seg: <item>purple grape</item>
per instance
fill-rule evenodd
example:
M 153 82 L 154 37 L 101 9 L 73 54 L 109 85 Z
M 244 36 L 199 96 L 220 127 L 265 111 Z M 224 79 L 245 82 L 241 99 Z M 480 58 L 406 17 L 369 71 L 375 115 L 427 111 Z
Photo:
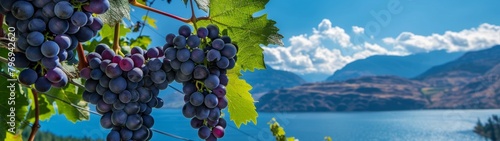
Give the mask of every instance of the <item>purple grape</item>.
M 224 48 L 224 41 L 221 39 L 216 39 L 212 41 L 212 44 L 211 44 L 214 49 L 221 50 Z
M 27 43 L 31 46 L 38 46 L 42 45 L 43 42 L 44 44 L 45 39 L 43 34 L 39 32 L 35 32 L 37 31 L 33 32 L 32 32 L 27 35 L 26 39 Z
M 172 60 L 176 59 L 177 49 L 175 48 L 170 48 L 172 47 L 166 49 L 164 54 L 165 58 L 170 59 L 168 60 Z
M 80 77 L 84 79 L 90 79 L 90 75 L 91 69 L 89 68 L 83 68 L 80 72 Z
M 131 54 L 134 55 L 132 54 L 137 54 L 137 53 L 141 55 L 145 54 L 144 53 L 144 52 L 141 48 L 136 46 L 137 47 L 133 47 L 131 50 Z
M 192 128 L 198 129 L 202 127 L 203 126 L 203 122 L 205 121 L 201 120 L 200 120 L 196 118 L 192 118 L 190 122 Z
M 41 46 L 41 53 L 46 57 L 52 58 L 53 57 L 57 57 L 57 53 L 58 54 L 60 49 L 58 45 L 53 41 L 48 41 L 44 42 Z
M 37 18 L 36 18 L 29 21 L 28 26 L 27 26 L 30 31 L 34 31 L 43 32 L 46 30 L 46 24 L 44 20 Z
M 230 62 L 229 62 L 228 58 L 227 58 L 223 56 L 220 60 L 216 62 L 217 67 L 222 69 L 226 69 L 229 65 Z
M 68 35 L 64 34 L 59 34 L 61 35 L 57 35 L 54 39 L 54 43 L 55 41 L 58 45 L 61 51 L 62 50 L 68 49 L 71 44 L 71 39 Z
M 172 45 L 173 43 L 173 39 L 175 38 L 175 34 L 170 33 L 166 35 L 166 40 L 167 44 L 168 44 Z
M 138 54 L 133 54 L 135 55 L 131 55 L 130 57 L 133 61 L 134 63 L 134 67 L 142 67 L 145 61 L 145 59 L 142 55 Z
M 195 92 L 190 95 L 190 101 L 189 99 L 190 103 L 194 106 L 198 106 L 202 105 L 204 101 L 204 97 L 202 93 L 198 92 Z
M 209 137 L 211 133 L 210 129 L 206 126 L 202 126 L 198 131 L 198 136 L 202 139 L 207 139 Z
M 212 129 L 212 132 L 214 136 L 218 138 L 222 138 L 224 135 L 224 128 L 220 126 L 216 126 L 216 127 Z
M 209 95 L 206 95 L 204 99 L 204 103 L 207 108 L 215 108 L 218 104 L 218 99 L 216 95 L 212 94 L 207 94 Z
M 211 91 L 219 98 L 224 97 L 226 94 L 226 88 L 224 85 L 220 85 Z
M 79 31 L 75 34 L 75 36 L 79 42 L 85 42 L 91 39 L 96 35 L 94 35 L 95 33 L 93 32 L 98 30 L 92 30 L 92 29 L 85 26 L 84 26 L 82 27 L 81 27 Z
M 227 107 L 228 106 L 228 102 L 226 97 L 221 97 L 223 98 L 219 98 L 218 101 L 218 106 L 217 107 L 221 109 L 223 109 Z
M 150 48 L 148 49 L 146 54 L 147 58 L 157 58 L 159 56 L 159 52 L 161 52 L 156 48 Z
M 189 47 L 194 48 L 199 46 L 201 42 L 200 37 L 199 39 L 196 35 L 192 35 L 188 37 L 186 42 Z
M 132 97 L 132 95 L 130 91 L 126 90 L 123 91 L 123 92 L 119 94 L 119 100 L 124 103 L 129 103 L 131 101 Z
M 63 19 L 68 19 L 73 15 L 74 9 L 72 4 L 66 1 L 60 1 L 56 3 L 54 7 L 54 13 L 58 18 Z
M 226 74 L 222 74 L 219 76 L 220 84 L 226 86 L 228 85 L 228 80 L 229 82 L 227 75 Z
M 205 86 L 209 89 L 216 89 L 214 88 L 218 87 L 220 81 L 218 77 L 218 76 L 212 74 L 208 76 L 204 81 Z
M 150 77 L 151 75 L 151 80 L 156 84 L 160 84 L 164 82 L 165 80 L 166 82 L 166 78 L 167 76 L 165 72 L 161 70 L 156 71 L 152 72 L 151 71 Z
M 53 57 L 51 58 L 45 57 L 41 59 L 41 64 L 47 69 L 53 69 L 57 67 L 59 65 L 60 65 L 59 61 L 59 57 Z
M 191 53 L 190 58 L 193 62 L 197 63 L 201 63 L 203 62 L 205 58 L 205 54 L 202 49 L 196 48 L 192 50 Z
M 37 90 L 39 92 L 44 93 L 50 90 L 51 86 L 51 83 L 47 78 L 43 77 L 39 77 L 34 84 L 35 86 L 35 90 Z
M 127 87 L 127 81 L 122 77 L 117 77 L 112 79 L 111 79 L 109 83 L 109 88 L 112 92 L 116 93 L 120 93 L 126 89 Z
M 38 76 L 36 72 L 32 69 L 25 69 L 21 71 L 19 75 L 18 80 L 21 84 L 27 85 L 31 85 L 35 83 L 37 80 Z
M 134 63 L 132 59 L 127 57 L 123 59 L 122 59 L 119 64 L 121 69 L 124 71 L 129 71 L 133 69 L 134 67 Z
M 100 14 L 102 14 L 106 12 L 110 8 L 110 4 L 108 0 L 90 0 L 90 1 L 89 5 L 87 5 L 83 6 L 84 9 L 93 13 Z
M 221 55 L 219 51 L 214 49 L 211 50 L 210 49 L 206 56 L 207 60 L 210 61 L 219 61 L 221 57 Z
M 88 19 L 86 14 L 80 11 L 76 11 L 76 13 L 75 11 L 71 17 L 71 23 L 76 26 L 81 27 L 85 25 L 86 25 Z
M 189 118 L 193 118 L 196 114 L 196 108 L 188 102 L 187 104 L 186 102 L 182 109 L 182 114 L 183 112 L 184 117 Z
M 189 60 L 191 54 L 189 50 L 187 48 L 183 48 L 178 50 L 177 51 L 176 55 L 178 60 L 181 62 L 185 62 L 185 61 Z
M 116 55 L 117 56 L 113 56 L 112 60 L 111 58 L 112 61 L 110 62 L 115 63 L 119 64 L 123 58 L 122 56 Z
M 143 76 L 143 71 L 139 68 L 134 68 L 128 72 L 127 75 L 128 79 L 133 82 L 140 82 L 138 81 L 142 80 Z
M 48 27 L 51 32 L 55 34 L 63 34 L 68 31 L 69 27 L 69 24 L 67 20 L 63 20 L 56 17 L 54 17 L 49 20 Z M 82 30 L 78 31 L 81 32 L 81 31 Z
M 101 54 L 103 60 L 104 59 L 112 60 L 115 55 L 116 55 L 114 51 L 108 48 L 106 49 L 104 49 Z
M 199 38 L 203 38 L 207 37 L 208 33 L 208 32 L 207 28 L 203 27 L 199 27 L 201 28 L 198 28 L 197 33 L 197 35 Z
M 207 26 L 208 32 L 209 30 L 208 35 L 208 37 L 212 39 L 214 39 L 218 37 L 219 35 L 219 29 L 216 25 L 212 24 L 210 24 Z
M 118 65 L 117 63 L 111 63 L 106 67 L 105 72 L 106 76 L 108 76 L 110 78 L 116 78 L 122 75 L 122 71 Z
M 181 35 L 177 36 L 176 36 L 173 41 L 175 46 L 176 46 L 176 48 L 180 49 L 185 48 L 186 44 L 186 37 Z
M 35 12 L 35 10 L 32 4 L 26 1 L 17 1 L 13 3 L 11 9 L 12 15 L 16 18 L 20 20 L 26 20 L 32 17 Z

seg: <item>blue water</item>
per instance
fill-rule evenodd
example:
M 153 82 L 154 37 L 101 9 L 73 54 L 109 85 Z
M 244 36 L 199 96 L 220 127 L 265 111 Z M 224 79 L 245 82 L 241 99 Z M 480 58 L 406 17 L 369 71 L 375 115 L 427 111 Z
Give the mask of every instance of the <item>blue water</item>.
M 478 119 L 483 121 L 493 114 L 500 114 L 500 109 L 493 110 L 426 110 L 404 111 L 373 112 L 321 113 L 259 113 L 258 124 L 249 123 L 248 125 L 244 125 L 237 131 L 234 124 L 228 125 L 223 141 L 273 141 L 267 122 L 274 116 L 284 128 L 287 136 L 293 136 L 303 141 L 322 141 L 325 136 L 330 136 L 337 141 L 369 141 L 373 140 L 388 141 L 452 141 L 485 140 L 471 132 Z M 74 124 L 66 120 L 64 116 L 56 115 L 51 120 L 42 122 L 42 130 L 46 131 L 50 131 L 59 135 L 70 136 L 90 136 L 94 138 L 104 138 L 109 131 L 100 127 L 99 120 L 100 116 L 92 115 L 90 120 Z M 155 124 L 153 128 L 190 139 L 197 140 L 197 130 L 192 129 L 189 123 L 189 119 L 185 119 L 180 112 L 180 109 L 157 109 L 152 112 L 155 118 Z M 179 140 L 161 134 L 155 133 L 152 141 L 174 141 Z

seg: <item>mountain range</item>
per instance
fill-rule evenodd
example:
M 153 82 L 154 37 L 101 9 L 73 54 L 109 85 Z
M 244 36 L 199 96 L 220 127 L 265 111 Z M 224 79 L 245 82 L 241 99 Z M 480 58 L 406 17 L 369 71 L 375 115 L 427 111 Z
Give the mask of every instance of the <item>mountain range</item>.
M 368 111 L 391 110 L 460 108 L 460 109 L 481 108 L 500 108 L 500 83 L 499 79 L 500 67 L 500 46 L 495 46 L 488 49 L 463 53 L 450 54 L 443 52 L 431 52 L 431 55 L 426 58 L 426 54 L 418 54 L 401 59 L 401 57 L 387 57 L 383 56 L 368 58 L 355 64 L 349 64 L 350 68 L 344 68 L 329 79 L 335 82 L 324 82 L 308 83 L 289 88 L 283 88 L 271 91 L 262 96 L 256 106 L 259 111 L 287 111 L 291 112 L 308 111 Z M 358 64 L 369 64 L 373 66 L 364 66 Z M 372 60 L 383 61 L 378 63 Z M 366 70 L 371 73 L 362 73 Z M 385 66 L 391 68 L 384 70 Z M 454 56 L 460 57 L 453 59 Z

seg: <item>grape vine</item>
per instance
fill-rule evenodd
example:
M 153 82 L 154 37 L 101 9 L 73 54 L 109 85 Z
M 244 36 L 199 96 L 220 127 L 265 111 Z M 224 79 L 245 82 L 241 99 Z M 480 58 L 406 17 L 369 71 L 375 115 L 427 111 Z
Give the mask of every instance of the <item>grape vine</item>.
M 250 121 L 256 124 L 257 113 L 250 92 L 251 86 L 239 78 L 244 71 L 264 68 L 261 44 L 279 44 L 282 37 L 274 25 L 274 21 L 266 19 L 266 16 L 252 17 L 253 13 L 263 9 L 268 0 L 254 0 L 242 3 L 229 0 L 183 0 L 191 10 L 191 17 L 183 18 L 148 6 L 145 1 L 127 0 L 48 0 L 30 1 L 7 0 L 0 3 L 1 23 L 5 24 L 0 35 L 4 39 L 0 45 L 0 75 L 8 80 L 13 78 L 17 79 L 15 86 L 14 95 L 0 95 L 0 107 L 13 107 L 7 103 L 16 101 L 14 118 L 17 122 L 13 126 L 2 123 L 0 127 L 0 139 L 14 139 L 23 127 L 33 123 L 33 129 L 29 140 L 34 140 L 36 132 L 40 126 L 39 121 L 48 119 L 55 114 L 54 103 L 58 108 L 58 113 L 63 114 L 72 122 L 88 120 L 89 111 L 65 105 L 61 100 L 86 108 L 89 104 L 96 104 L 96 111 L 101 114 L 101 127 L 111 129 L 106 140 L 148 140 L 153 137 L 152 130 L 154 119 L 151 115 L 153 108 L 161 108 L 164 102 L 159 96 L 161 90 L 168 88 L 173 81 L 183 84 L 184 106 L 181 113 L 191 120 L 190 126 L 197 129 L 200 139 L 215 140 L 223 137 L 227 119 L 233 121 L 238 127 Z M 166 43 L 163 47 L 150 47 L 151 40 L 148 35 L 141 32 L 137 38 L 133 39 L 125 37 L 131 30 L 122 25 L 122 19 L 129 17 L 129 5 L 169 17 L 180 22 L 193 24 L 191 26 L 185 25 L 180 27 L 178 34 L 167 34 Z M 200 17 L 195 16 L 194 1 L 202 11 L 208 12 L 208 16 Z M 248 7 L 238 12 L 242 16 L 231 16 L 231 10 L 225 7 Z M 13 40 L 9 40 L 9 27 L 15 27 Z M 6 82 L 0 83 L 3 88 L 13 84 Z M 228 108 L 228 118 L 222 113 L 224 108 Z M 14 49 L 9 48 L 8 42 L 16 43 Z M 8 115 L 10 111 L 2 109 L 0 114 Z M 16 130 L 11 133 L 10 126 Z M 7 89 L 3 93 L 11 93 Z

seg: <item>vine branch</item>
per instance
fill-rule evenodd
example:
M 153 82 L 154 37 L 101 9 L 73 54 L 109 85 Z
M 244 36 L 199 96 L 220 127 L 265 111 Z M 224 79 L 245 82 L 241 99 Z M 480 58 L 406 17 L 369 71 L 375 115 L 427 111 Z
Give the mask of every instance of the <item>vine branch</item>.
M 114 34 L 113 45 L 113 49 L 115 52 L 116 53 L 122 55 L 120 56 L 124 56 L 125 55 L 121 52 L 121 48 L 119 44 L 120 39 L 119 41 L 120 26 L 120 22 L 117 22 L 114 27 Z
M 190 0 L 191 14 L 192 12 L 191 18 L 192 19 L 190 19 L 194 26 L 194 30 L 197 31 L 198 28 L 197 27 L 196 21 L 197 19 L 195 15 L 193 3 L 193 0 Z
M 5 37 L 5 33 L 3 29 L 4 28 L 0 28 L 0 37 Z M 4 16 L 3 14 L 0 14 L 0 25 L 4 25 L 3 24 Z M 0 26 L 1 27 L 3 26 Z
M 29 141 L 34 141 L 36 134 L 40 127 L 39 120 L 39 111 L 38 96 L 38 92 L 34 89 L 32 88 L 31 90 L 33 94 L 34 98 L 35 114 L 35 120 L 33 125 L 32 128 L 29 138 Z
M 135 0 L 129 0 L 129 2 L 130 4 L 135 6 L 141 8 L 157 13 L 174 19 L 181 21 L 185 23 L 190 23 L 191 21 L 190 19 L 186 19 L 169 13 L 161 11 L 162 10 L 158 10 L 145 5 L 139 3 Z
M 82 44 L 80 43 L 78 43 L 77 50 L 78 57 L 79 61 L 78 66 L 78 70 L 81 71 L 82 69 L 87 67 L 88 65 L 88 61 L 84 54 L 84 50 Z

